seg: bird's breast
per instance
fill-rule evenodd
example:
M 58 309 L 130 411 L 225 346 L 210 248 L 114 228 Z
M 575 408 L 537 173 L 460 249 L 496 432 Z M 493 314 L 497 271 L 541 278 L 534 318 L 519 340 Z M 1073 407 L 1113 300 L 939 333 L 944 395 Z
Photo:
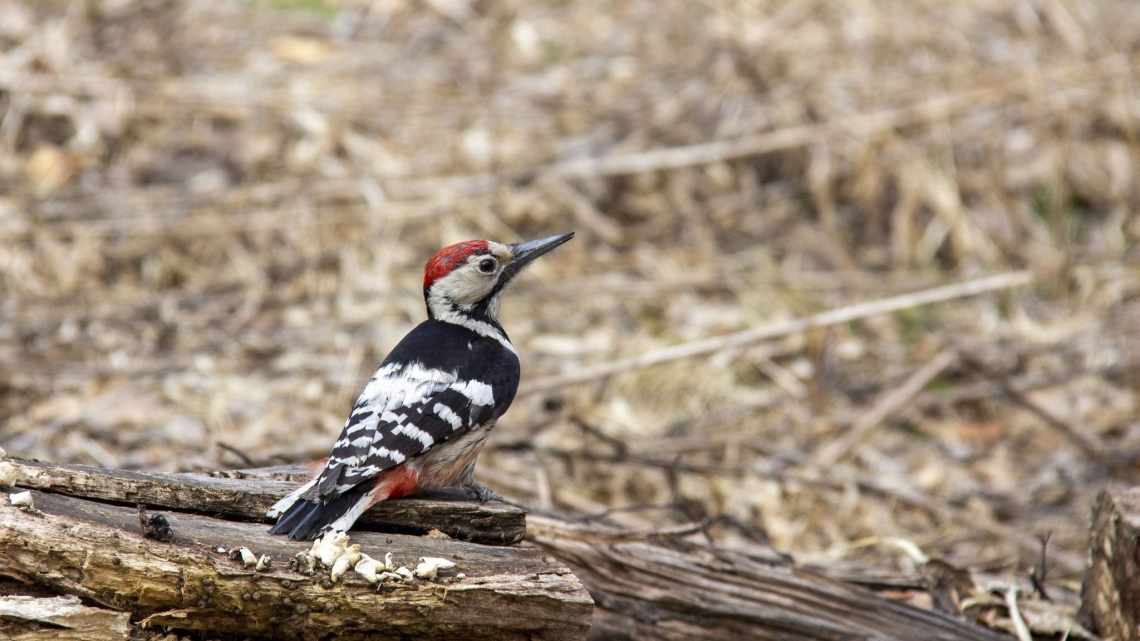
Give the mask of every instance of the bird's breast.
M 439 488 L 455 486 L 472 480 L 476 460 L 494 424 L 488 424 L 472 430 L 462 436 L 431 449 L 416 461 L 419 468 L 419 486 L 426 488 Z

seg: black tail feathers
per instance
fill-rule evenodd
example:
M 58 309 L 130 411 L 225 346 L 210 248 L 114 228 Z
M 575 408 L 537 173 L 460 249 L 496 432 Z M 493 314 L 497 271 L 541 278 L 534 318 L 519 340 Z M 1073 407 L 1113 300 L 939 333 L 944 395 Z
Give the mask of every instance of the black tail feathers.
M 372 483 L 367 482 L 356 486 L 324 503 L 300 498 L 280 516 L 274 526 L 268 531 L 272 534 L 286 534 L 293 540 L 312 540 L 320 536 L 327 527 L 351 509 L 371 488 Z

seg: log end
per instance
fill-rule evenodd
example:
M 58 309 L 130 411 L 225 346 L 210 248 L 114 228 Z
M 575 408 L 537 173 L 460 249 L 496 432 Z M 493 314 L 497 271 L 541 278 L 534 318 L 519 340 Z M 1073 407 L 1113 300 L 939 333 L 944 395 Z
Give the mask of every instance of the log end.
M 1140 637 L 1137 631 L 1137 624 L 1140 619 L 1140 544 L 1140 488 L 1105 489 L 1099 495 L 1094 506 L 1089 542 L 1089 566 L 1082 583 L 1080 617 L 1081 623 L 1106 639 L 1118 639 L 1122 641 L 1137 641 Z

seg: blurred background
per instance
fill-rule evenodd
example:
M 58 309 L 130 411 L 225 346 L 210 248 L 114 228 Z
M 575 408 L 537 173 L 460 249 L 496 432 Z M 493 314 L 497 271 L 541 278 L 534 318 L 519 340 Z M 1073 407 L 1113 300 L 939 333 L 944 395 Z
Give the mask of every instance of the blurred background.
M 392 345 L 423 317 L 422 264 L 438 246 L 472 237 L 512 241 L 574 229 L 577 239 L 530 269 L 505 300 L 504 322 L 523 357 L 524 387 L 481 460 L 481 480 L 533 509 L 573 513 L 634 528 L 659 528 L 719 517 L 707 532 L 725 545 L 763 540 L 805 562 L 907 569 L 921 553 L 965 567 L 1002 571 L 1033 566 L 1047 532 L 1051 578 L 1072 580 L 1082 568 L 1091 499 L 1106 484 L 1138 481 L 1140 362 L 1140 186 L 1140 14 L 1133 0 L 824 0 L 551 2 L 262 0 L 241 2 L 0 0 L 0 446 L 17 456 L 151 470 L 203 470 L 308 460 L 325 454 L 362 384 Z M 666 348 L 898 295 L 1026 269 L 998 290 L 726 347 L 713 344 L 684 359 Z

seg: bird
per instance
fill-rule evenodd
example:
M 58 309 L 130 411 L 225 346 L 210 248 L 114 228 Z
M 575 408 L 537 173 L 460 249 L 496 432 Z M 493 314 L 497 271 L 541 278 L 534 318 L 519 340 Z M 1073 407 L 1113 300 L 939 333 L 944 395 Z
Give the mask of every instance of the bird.
M 573 231 L 512 245 L 481 239 L 450 244 L 433 254 L 424 267 L 423 291 L 428 318 L 411 330 L 387 355 L 358 396 L 326 461 L 313 478 L 274 504 L 266 517 L 277 520 L 269 532 L 309 541 L 331 531 L 347 532 L 361 515 L 378 502 L 422 492 L 459 492 L 462 497 L 482 501 L 498 498 L 493 491 L 474 480 L 475 462 L 492 428 L 514 401 L 521 375 L 519 355 L 499 320 L 500 300 L 505 288 L 527 265 L 574 237 Z

